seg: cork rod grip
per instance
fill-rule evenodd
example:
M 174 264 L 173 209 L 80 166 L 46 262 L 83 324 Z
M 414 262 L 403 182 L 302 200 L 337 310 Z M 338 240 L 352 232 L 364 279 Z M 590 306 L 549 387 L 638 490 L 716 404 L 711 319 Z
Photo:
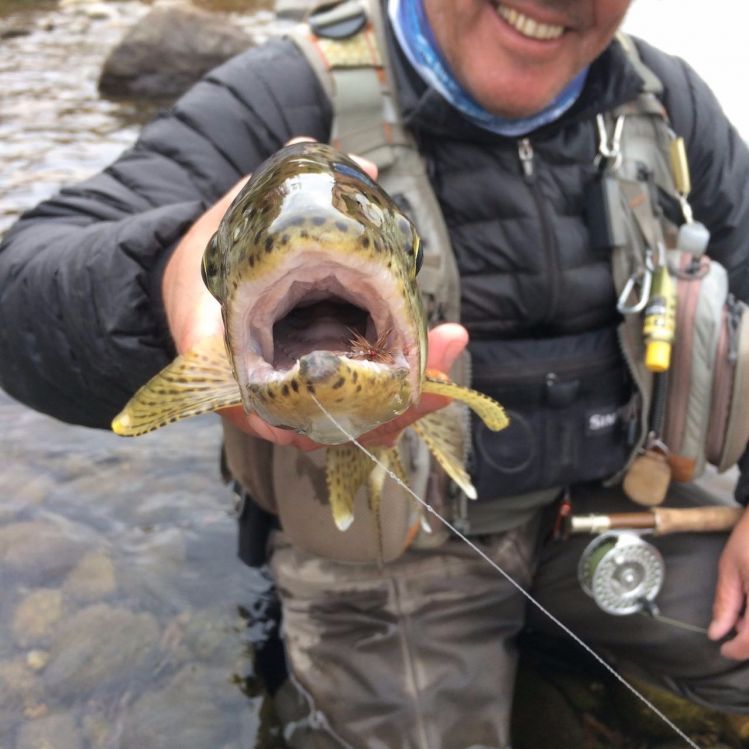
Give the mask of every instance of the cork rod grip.
M 655 535 L 663 535 L 678 532 L 705 532 L 730 530 L 735 526 L 744 511 L 744 507 L 709 507 L 685 508 L 655 508 L 651 511 L 655 517 Z

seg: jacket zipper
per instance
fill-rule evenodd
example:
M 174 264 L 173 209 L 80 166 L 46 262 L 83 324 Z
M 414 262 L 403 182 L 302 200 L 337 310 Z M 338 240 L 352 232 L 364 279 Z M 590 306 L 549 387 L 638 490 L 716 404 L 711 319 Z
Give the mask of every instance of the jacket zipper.
M 542 321 L 546 323 L 552 322 L 556 314 L 560 289 L 559 282 L 560 271 L 558 254 L 552 236 L 546 204 L 536 179 L 535 160 L 535 155 L 530 139 L 526 137 L 518 140 L 518 153 L 524 176 L 525 181 L 529 188 L 535 202 L 541 225 L 543 246 L 549 280 L 549 301 L 546 312 Z
M 522 382 L 545 381 L 563 376 L 572 377 L 591 374 L 597 371 L 604 371 L 620 359 L 618 351 L 597 356 L 593 359 L 587 358 L 584 363 L 577 358 L 558 361 L 551 367 L 545 362 L 523 364 L 522 369 L 511 366 L 496 368 L 482 368 L 480 372 L 474 373 L 473 383 L 476 387 L 480 384 L 497 384 L 504 385 Z

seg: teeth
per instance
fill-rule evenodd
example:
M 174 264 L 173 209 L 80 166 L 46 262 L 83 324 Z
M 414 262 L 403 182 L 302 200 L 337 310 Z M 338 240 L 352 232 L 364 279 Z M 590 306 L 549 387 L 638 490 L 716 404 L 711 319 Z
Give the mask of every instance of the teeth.
M 550 40 L 559 38 L 564 32 L 564 26 L 541 23 L 515 10 L 499 4 L 496 9 L 501 17 L 520 33 L 530 38 L 542 40 Z

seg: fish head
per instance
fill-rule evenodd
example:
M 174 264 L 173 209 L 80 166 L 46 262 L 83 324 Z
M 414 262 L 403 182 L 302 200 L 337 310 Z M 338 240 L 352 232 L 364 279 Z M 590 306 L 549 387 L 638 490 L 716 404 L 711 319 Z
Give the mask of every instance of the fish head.
M 426 322 L 416 278 L 423 254 L 415 228 L 391 198 L 352 160 L 325 144 L 299 143 L 285 148 L 262 164 L 231 205 L 206 250 L 203 261 L 203 278 L 210 291 L 221 302 L 227 348 L 246 411 L 256 413 L 272 425 L 292 429 L 324 444 L 341 444 L 394 418 L 419 400 L 426 362 Z M 321 404 L 345 428 L 345 433 L 320 409 Z

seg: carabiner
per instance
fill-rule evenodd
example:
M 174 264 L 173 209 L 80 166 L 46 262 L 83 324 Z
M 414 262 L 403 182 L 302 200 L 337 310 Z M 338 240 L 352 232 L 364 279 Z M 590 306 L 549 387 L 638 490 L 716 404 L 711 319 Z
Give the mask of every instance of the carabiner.
M 622 160 L 621 141 L 625 119 L 624 115 L 617 116 L 614 126 L 614 131 L 611 140 L 609 141 L 606 125 L 603 115 L 599 114 L 595 116 L 599 139 L 599 148 L 595 161 L 596 167 L 601 168 L 601 163 L 606 171 L 615 171 L 620 167 Z
M 627 281 L 622 292 L 617 301 L 617 309 L 622 315 L 637 313 L 641 312 L 646 306 L 649 299 L 651 290 L 653 272 L 648 268 L 644 268 L 633 273 Z M 639 290 L 639 297 L 634 304 L 628 304 L 626 303 L 637 287 Z

